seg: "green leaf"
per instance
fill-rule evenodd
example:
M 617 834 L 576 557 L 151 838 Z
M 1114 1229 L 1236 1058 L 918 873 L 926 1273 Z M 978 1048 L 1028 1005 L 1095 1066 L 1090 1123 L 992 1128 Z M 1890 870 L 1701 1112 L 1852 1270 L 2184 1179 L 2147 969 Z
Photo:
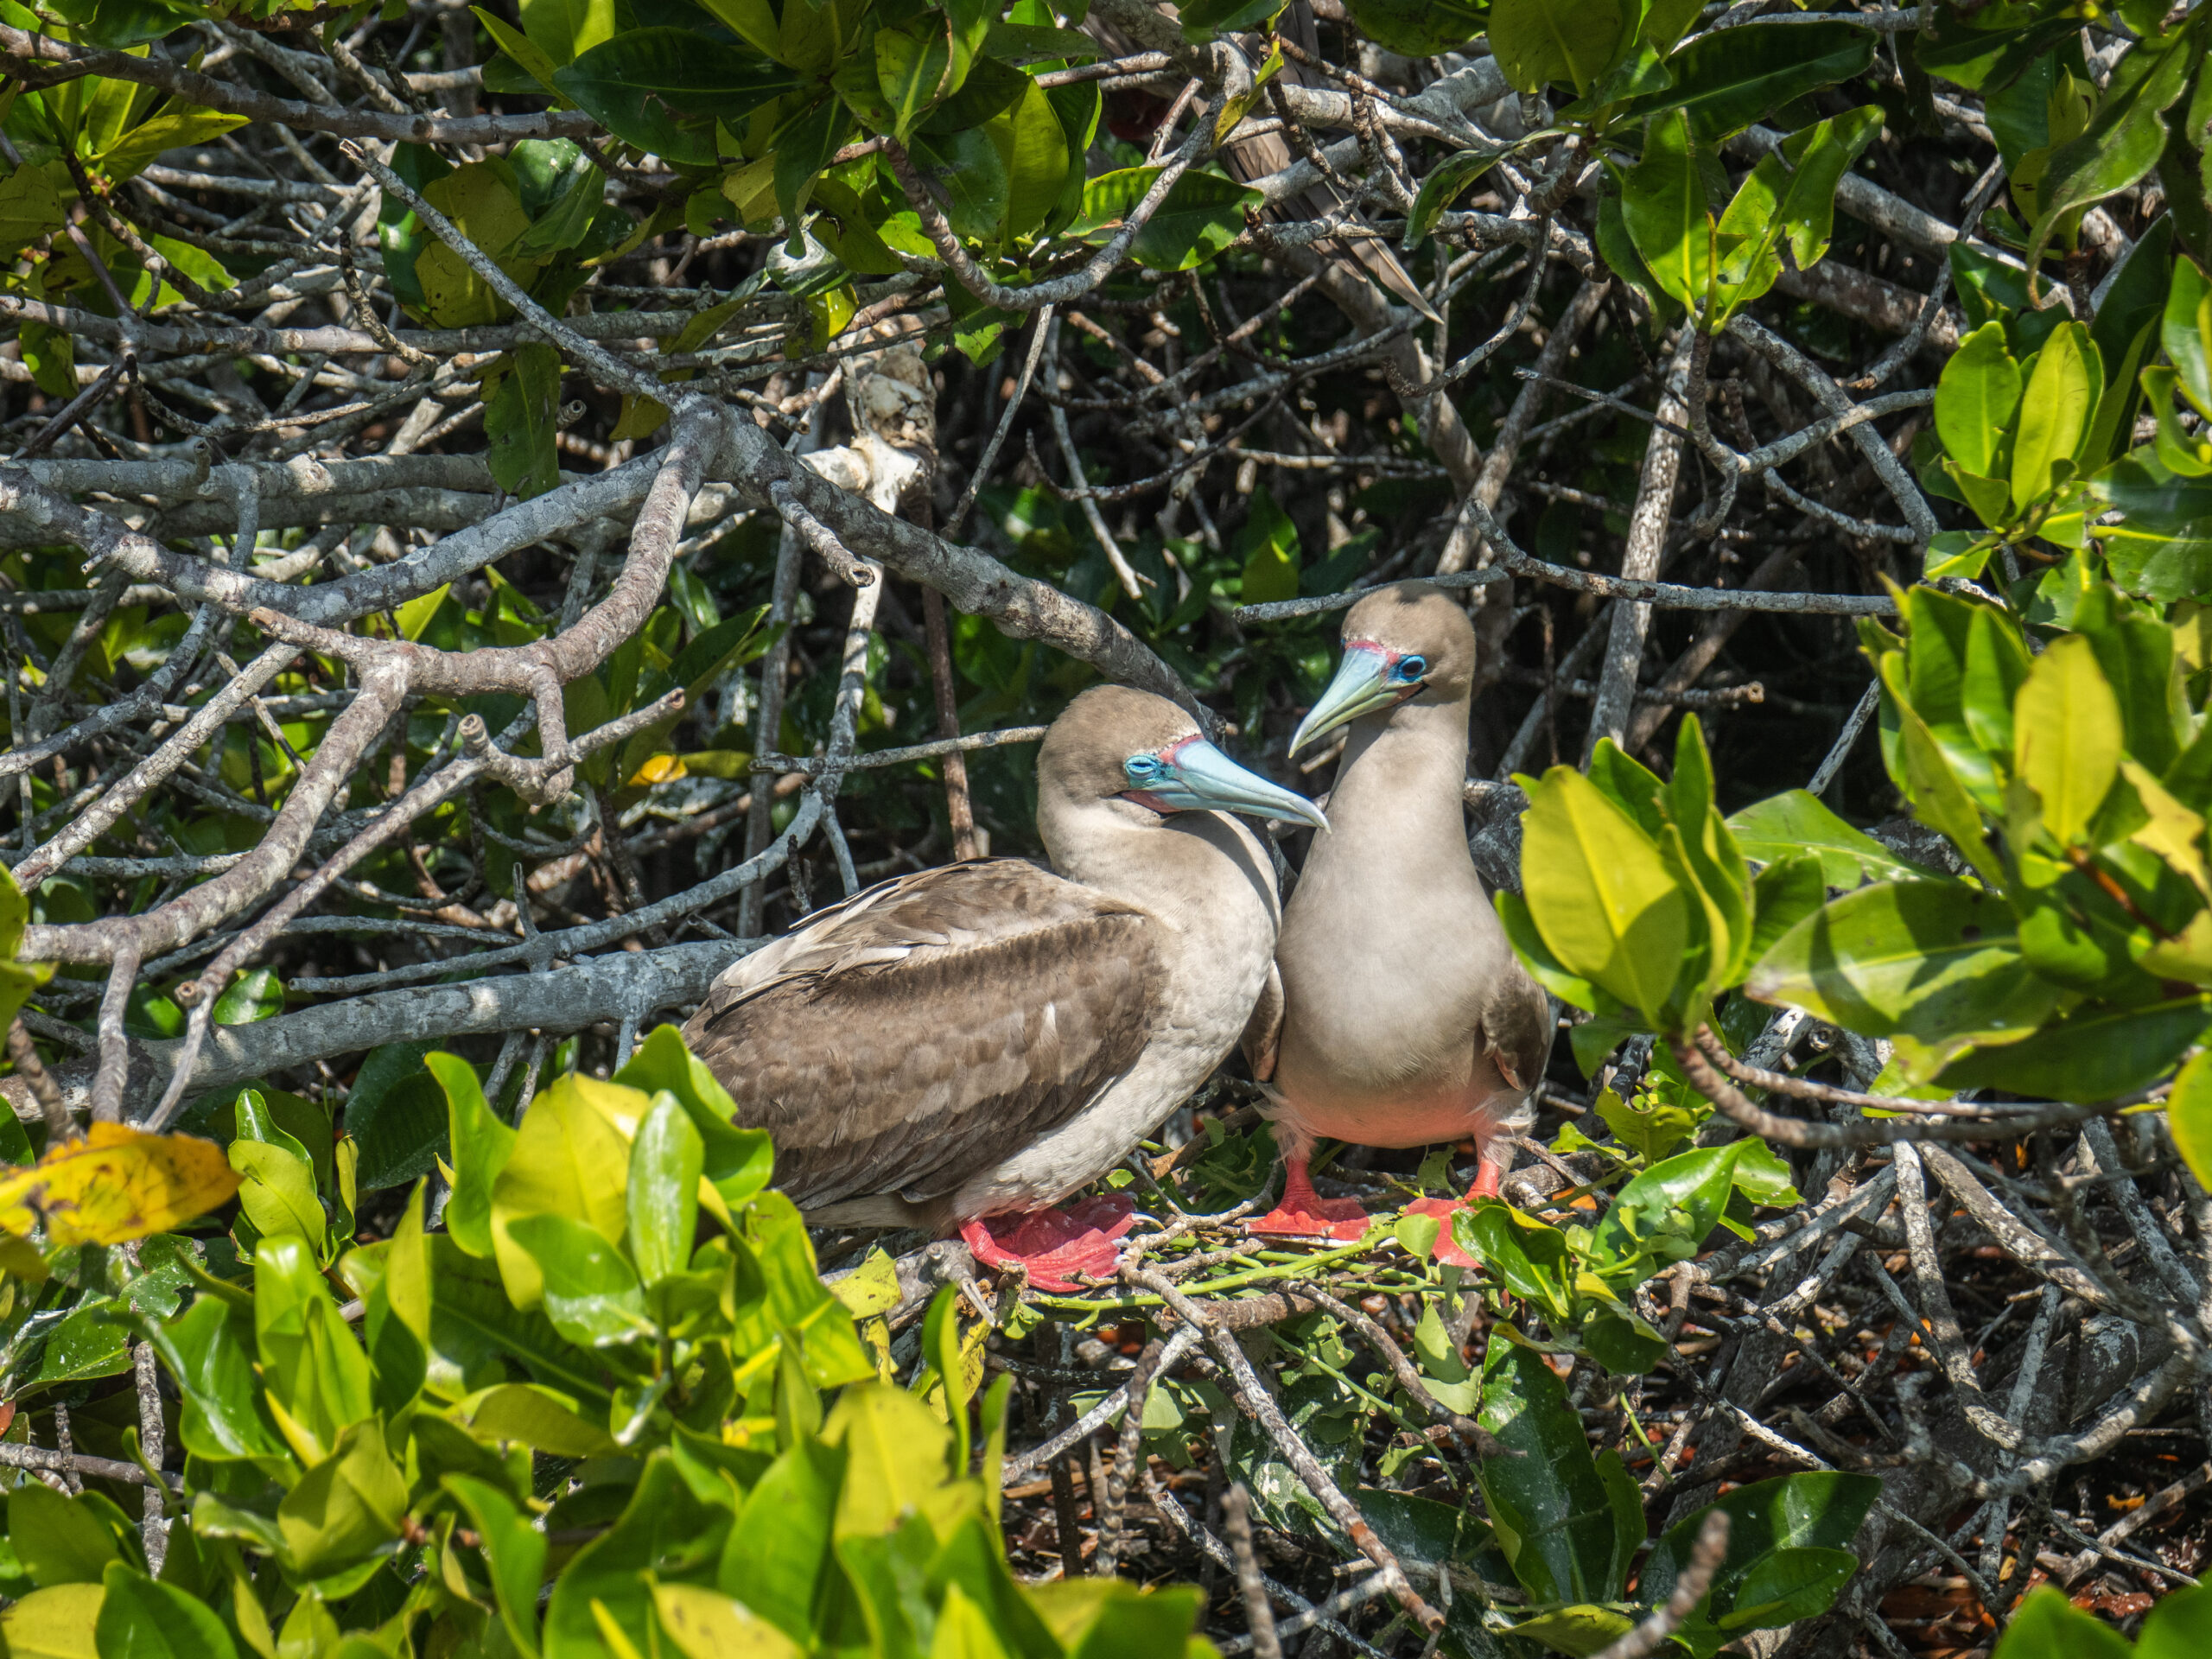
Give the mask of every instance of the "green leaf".
M 605 41 L 618 28 L 615 0 L 520 0 L 519 15 L 525 35 L 556 65 L 567 65 L 581 54 Z
M 243 1215 L 261 1243 L 272 1235 L 296 1236 L 310 1249 L 321 1255 L 327 1241 L 327 1216 L 316 1192 L 312 1166 L 304 1153 L 241 1137 L 233 1141 L 227 1154 L 240 1179 L 238 1198 Z
M 655 1584 L 652 1593 L 658 1624 L 686 1659 L 804 1659 L 803 1650 L 775 1626 L 761 1619 L 746 1603 L 702 1586 L 677 1584 Z M 957 1585 L 949 1587 L 932 1652 L 972 1653 L 944 1639 L 950 1633 L 944 1622 L 960 1592 Z
M 1572 84 L 1579 94 L 1586 91 L 1614 58 L 1630 19 L 1618 0 L 1492 0 L 1487 31 L 1491 50 L 1510 86 L 1524 93 L 1537 93 L 1554 81 Z
M 557 486 L 560 480 L 559 458 L 556 444 L 563 364 L 556 348 L 535 340 L 511 349 L 485 377 L 486 462 L 495 485 L 520 499 L 530 499 Z
M 1361 33 L 1385 49 L 1415 59 L 1426 58 L 1467 44 L 1484 31 L 1485 11 L 1462 0 L 1347 0 L 1346 11 Z
M 1587 1254 L 1591 1268 L 1619 1294 L 1667 1266 L 1694 1256 L 1725 1211 L 1733 1184 L 1736 1161 L 1746 1142 L 1738 1141 L 1724 1147 L 1698 1147 L 1657 1163 L 1624 1185 L 1592 1231 Z
M 1245 213 L 1263 205 L 1262 195 L 1221 175 L 1193 169 L 1184 174 L 1133 241 L 1131 253 L 1139 264 L 1168 272 L 1192 270 L 1212 258 L 1243 232 Z M 1069 233 L 1097 245 L 1109 241 L 1150 189 L 1160 168 L 1141 166 L 1103 174 L 1090 180 L 1084 189 L 1082 213 Z
M 2139 1634 L 2135 1659 L 2191 1659 L 2212 1647 L 2212 1593 L 2201 1586 L 2169 1592 L 2152 1608 Z
M 920 135 L 915 139 L 911 152 L 925 180 L 933 186 L 950 226 L 958 238 L 982 242 L 995 241 L 1007 213 L 1009 184 L 999 146 L 979 128 L 949 135 Z
M 307 1578 L 322 1578 L 368 1559 L 398 1535 L 408 1510 L 408 1484 L 386 1449 L 382 1423 L 372 1418 L 346 1428 L 332 1454 L 309 1470 L 277 1507 L 277 1525 L 296 1572 Z
M 166 151 L 204 144 L 248 124 L 249 118 L 175 102 L 151 118 L 135 123 L 97 157 L 97 168 L 116 184 L 135 176 Z
M 893 136 L 904 142 L 918 119 L 934 105 L 944 88 L 950 65 L 950 45 L 944 22 L 933 13 L 903 26 L 879 28 L 874 43 L 878 82 L 894 120 Z
M 364 1059 L 346 1103 L 344 1124 L 360 1148 L 359 1185 L 372 1192 L 410 1183 L 429 1173 L 445 1151 L 446 1101 L 436 1079 L 423 1069 L 423 1059 L 431 1046 L 428 1041 L 414 1040 L 380 1046 Z
M 2177 1076 L 2167 1108 L 2169 1128 L 2178 1150 L 2200 1185 L 2212 1190 L 2212 1050 L 2194 1056 Z
M 1560 1380 L 1538 1352 L 1507 1335 L 1510 1326 L 1494 1325 L 1484 1363 L 1482 1425 L 1520 1456 L 1484 1459 L 1476 1471 L 1497 1539 L 1531 1599 L 1540 1602 L 1602 1602 L 1618 1599 L 1630 1560 L 1618 1547 L 1613 1501 Z
M 1557 1230 L 1526 1216 L 1497 1200 L 1482 1200 L 1454 1211 L 1452 1217 L 1453 1236 L 1461 1248 L 1481 1262 L 1504 1287 L 1538 1304 L 1561 1323 L 1572 1315 L 1575 1266 L 1569 1255 L 1565 1236 Z
M 1993 320 L 1967 335 L 1942 370 L 1933 411 L 1936 428 L 1947 452 L 1968 473 L 1985 477 L 1993 475 L 2003 442 L 2019 411 L 2023 385 L 2018 366 L 2007 349 L 2003 323 Z
M 236 1659 L 236 1649 L 221 1621 L 200 1599 L 168 1584 L 159 1583 L 118 1560 L 108 1564 L 104 1579 L 105 1594 L 95 1627 L 95 1641 L 104 1659 Z
M 512 1376 L 511 1364 L 519 1364 L 529 1376 L 604 1411 L 607 1397 L 603 1368 L 591 1354 L 563 1340 L 543 1313 L 518 1311 L 510 1300 L 497 1262 L 468 1257 L 447 1234 L 429 1235 L 435 1287 L 427 1388 L 438 1397 L 453 1401 Z
M 545 50 L 513 26 L 483 6 L 472 6 L 470 10 L 488 32 L 496 48 L 518 67 L 528 79 L 549 96 L 560 98 L 552 79 L 558 66 Z M 487 74 L 496 65 L 487 66 Z
M 1541 781 L 1525 784 L 1532 804 L 1523 817 L 1522 878 L 1528 910 L 1552 953 L 1567 969 L 1659 1021 L 1692 941 L 1692 903 L 1650 838 L 1582 774 L 1560 766 L 1551 769 Z
M 628 1135 L 650 1100 L 639 1091 L 571 1073 L 557 1079 L 526 1109 L 512 1153 L 493 1185 L 492 1230 L 495 1257 L 515 1308 L 527 1311 L 539 1305 L 543 1282 L 535 1258 L 509 1236 L 512 1222 L 521 1217 L 547 1213 L 583 1222 L 611 1245 L 620 1240 L 626 1224 L 623 1191 L 628 1160 Z
M 1869 105 L 1821 121 L 1789 137 L 1782 151 L 1796 169 L 1781 208 L 1792 257 L 1800 270 L 1808 269 L 1824 257 L 1831 237 L 1836 193 L 1841 179 L 1856 158 L 1880 133 L 1885 120 L 1882 107 Z
M 31 1580 L 42 1588 L 76 1583 L 100 1584 L 106 1567 L 121 1559 L 115 1531 L 99 1510 L 114 1509 L 105 1498 L 67 1497 L 35 1480 L 26 1480 L 10 1495 L 7 1514 L 10 1543 Z
M 734 127 L 798 85 L 791 73 L 685 29 L 655 26 L 626 30 L 582 54 L 554 76 L 558 89 L 615 136 L 677 164 L 710 167 L 718 162 L 711 126 L 715 120 Z
M 773 188 L 788 238 L 787 248 L 795 257 L 804 251 L 803 217 L 815 179 L 829 164 L 851 130 L 850 118 L 841 101 L 827 98 L 785 123 L 773 136 Z M 787 30 L 794 13 L 788 8 L 804 0 L 786 0 L 785 21 Z
M 549 1548 L 547 1539 L 506 1495 L 481 1479 L 462 1475 L 447 1475 L 441 1484 L 463 1508 L 477 1533 L 503 1623 L 511 1641 L 520 1652 L 533 1658 L 537 1653 L 537 1603 Z
M 550 1455 L 576 1459 L 613 1454 L 619 1447 L 605 1429 L 582 1417 L 569 1402 L 546 1388 L 506 1382 L 464 1402 L 458 1410 L 480 1440 L 512 1442 Z
M 1766 1618 L 1787 1595 L 1802 1596 L 1808 1610 L 1790 1617 L 1809 1617 L 1826 1609 L 1848 1573 L 1837 1577 L 1835 1556 L 1848 1549 L 1880 1491 L 1879 1481 L 1869 1476 L 1821 1471 L 1789 1476 L 1741 1487 L 1669 1529 L 1642 1567 L 1637 1594 L 1648 1605 L 1664 1604 L 1688 1565 L 1699 1533 L 1714 1508 L 1728 1513 L 1732 1524 L 1727 1553 L 1684 1634 L 1696 1653 L 1713 1652 L 1728 1639 L 1718 1630 L 1769 1627 Z
M 1236 539 L 1236 551 L 1244 555 L 1241 591 L 1245 605 L 1294 598 L 1299 593 L 1301 543 L 1294 523 L 1270 493 L 1255 491 L 1249 517 Z
M 2177 262 L 2161 320 L 2160 343 L 2174 367 L 2183 393 L 2201 416 L 2212 420 L 2212 283 L 2194 260 L 2185 256 Z
M 516 1131 L 495 1115 L 485 1100 L 474 1068 L 456 1055 L 434 1052 L 425 1056 L 423 1063 L 439 1084 L 447 1100 L 453 1164 L 448 1176 L 451 1190 L 444 1214 L 445 1229 L 457 1245 L 471 1255 L 481 1257 L 492 1255 L 491 1214 L 493 1186 L 515 1145 Z
M 544 1310 L 558 1332 L 569 1340 L 586 1347 L 608 1346 L 652 1338 L 655 1328 L 646 1314 L 638 1274 L 614 1245 L 588 1225 L 561 1215 L 540 1214 L 517 1218 L 508 1225 L 509 1236 L 533 1257 L 542 1275 Z
M 823 1587 L 838 1571 L 831 1549 L 831 1531 L 845 1467 L 845 1452 L 808 1435 L 784 1452 L 755 1484 L 731 1529 L 718 1567 L 717 1583 L 728 1593 L 742 1596 L 756 1612 L 809 1648 L 816 1644 Z
M 2212 1001 L 2196 995 L 2139 1007 L 2118 1007 L 2093 1002 L 2018 1042 L 1976 1049 L 1942 1068 L 1937 1081 L 1947 1089 L 1998 1088 L 2028 1096 L 2087 1104 L 2115 1099 L 2151 1085 L 2166 1072 L 2212 1023 Z
M 2021 403 L 2010 477 L 2013 505 L 2022 510 L 2044 498 L 2070 474 L 2061 471 L 2062 463 L 2072 464 L 2081 446 L 2102 385 L 2102 376 L 2086 329 L 2077 322 L 2060 325 L 2034 359 Z
M 1960 884 L 1927 880 L 1886 880 L 1830 903 L 1786 934 L 1753 969 L 1745 989 L 1758 1000 L 1797 1006 L 1848 1030 L 1872 1037 L 1906 1033 L 1930 1036 L 1982 1033 L 2011 1038 L 2035 1029 L 2055 1005 L 2058 990 L 2034 976 L 2018 954 L 2011 911 L 2000 898 Z
M 618 1632 L 639 1655 L 658 1650 L 651 1595 L 652 1581 L 697 1581 L 719 1557 L 732 1519 L 725 1492 L 711 1503 L 692 1490 L 664 1449 L 650 1456 L 617 1524 L 581 1549 L 556 1579 L 543 1626 L 543 1649 L 549 1659 L 595 1659 L 609 1651 L 608 1630 Z
M 2035 193 L 2038 209 L 2026 262 L 2031 270 L 2038 270 L 2041 255 L 2063 217 L 2134 185 L 2156 165 L 2169 140 L 2162 114 L 2181 96 L 2203 54 L 2201 19 L 2160 41 L 2138 41 L 2115 65 L 2086 130 L 2054 149 Z
M 1674 86 L 1630 106 L 1633 116 L 1681 109 L 1700 139 L 1713 141 L 1753 124 L 1784 104 L 1864 73 L 1872 64 L 1876 36 L 1870 31 L 1845 24 L 1753 24 L 1707 35 L 1667 60 L 1675 75 Z
M 1063 196 L 1071 159 L 1062 124 L 1047 92 L 1026 78 L 1021 96 L 1001 123 L 992 123 L 993 138 L 1001 143 L 1001 159 L 1008 178 L 1007 203 L 1003 237 L 1008 242 L 1034 235 Z
M 1463 194 L 1511 151 L 1509 147 L 1484 147 L 1451 152 L 1425 174 L 1408 226 L 1404 245 L 1415 246 L 1430 233 L 1442 213 Z
M 1638 255 L 1662 290 L 1678 303 L 1694 309 L 1704 301 L 1713 269 L 1714 229 L 1687 117 L 1678 113 L 1654 118 L 1648 124 L 1643 158 L 1621 182 L 1621 209 L 1625 227 Z
M 217 1001 L 211 1015 L 215 1024 L 227 1026 L 243 1025 L 274 1017 L 283 1011 L 285 998 L 283 985 L 274 969 L 264 968 L 251 971 L 233 982 Z
M 2089 640 L 2076 633 L 2055 641 L 2033 664 L 2015 702 L 2015 766 L 2019 779 L 2040 801 L 2042 825 L 2063 846 L 2079 844 L 2116 779 L 2122 743 L 2120 710 Z
M 1858 1557 L 1845 1549 L 1780 1548 L 1749 1569 L 1737 1589 L 1734 1609 L 1714 1621 L 1723 1630 L 1780 1628 L 1827 1611 L 1858 1569 Z
M 1995 1649 L 1992 1659 L 2129 1659 L 2139 1652 L 2116 1630 L 2094 1616 L 2074 1608 L 2064 1592 L 2046 1583 L 2037 1586 L 2023 1599 Z
M 288 1463 L 284 1446 L 260 1402 L 254 1329 L 250 1311 L 233 1308 L 218 1296 L 204 1294 L 156 1332 L 153 1340 L 180 1393 L 179 1440 L 193 1456 L 212 1462 L 253 1460 L 274 1470 Z
M 639 1280 L 649 1288 L 685 1270 L 690 1265 L 698 1211 L 698 1193 L 704 1158 L 703 1139 L 673 1094 L 658 1095 L 632 1142 L 626 1199 L 628 1251 Z
M 94 1635 L 105 1591 L 99 1582 L 67 1584 L 37 1591 L 0 1612 L 0 1640 L 4 1640 L 10 1659 L 102 1659 Z
M 705 1064 L 687 1052 L 677 1027 L 663 1024 L 648 1035 L 613 1081 L 651 1095 L 665 1091 L 674 1096 L 703 1139 L 702 1173 L 733 1212 L 766 1186 L 772 1171 L 773 1148 L 766 1131 L 738 1128 L 734 1122 L 736 1105 Z

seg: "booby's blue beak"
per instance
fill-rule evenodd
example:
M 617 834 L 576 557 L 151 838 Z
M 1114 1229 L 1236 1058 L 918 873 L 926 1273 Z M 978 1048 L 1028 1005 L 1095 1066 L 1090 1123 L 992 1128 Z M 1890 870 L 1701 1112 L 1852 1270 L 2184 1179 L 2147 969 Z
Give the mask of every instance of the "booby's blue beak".
M 1332 681 L 1294 734 L 1287 751 L 1290 754 L 1351 721 L 1367 714 L 1391 707 L 1421 689 L 1427 665 L 1421 657 L 1401 654 L 1372 641 L 1349 641 Z
M 1132 754 L 1124 763 L 1124 773 L 1131 786 L 1125 793 L 1155 810 L 1218 810 L 1248 814 L 1260 818 L 1301 822 L 1325 830 L 1328 825 L 1320 810 L 1306 799 L 1232 762 L 1211 744 L 1194 735 L 1160 753 Z

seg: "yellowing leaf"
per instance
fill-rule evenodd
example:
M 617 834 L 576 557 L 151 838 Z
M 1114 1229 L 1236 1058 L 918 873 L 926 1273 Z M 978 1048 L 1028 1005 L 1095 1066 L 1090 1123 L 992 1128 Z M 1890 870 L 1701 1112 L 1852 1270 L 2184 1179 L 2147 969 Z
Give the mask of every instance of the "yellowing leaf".
M 238 1189 L 238 1179 L 219 1145 L 193 1135 L 153 1135 L 120 1124 L 94 1123 L 85 1139 L 50 1150 L 36 1165 L 0 1179 L 0 1229 L 23 1236 L 42 1218 L 52 1245 L 122 1243 L 168 1230 L 229 1200 Z
M 802 1650 L 779 1628 L 757 1616 L 741 1603 L 715 1590 L 696 1586 L 664 1584 L 654 1586 L 653 1597 L 661 1625 L 687 1659 L 798 1659 Z
M 652 756 L 638 767 L 627 780 L 626 787 L 647 787 L 679 779 L 688 775 L 683 758 L 672 754 L 662 753 Z
M 4 1639 L 8 1654 L 29 1659 L 98 1659 L 94 1633 L 105 1592 L 99 1583 L 67 1583 L 37 1590 L 0 1613 L 0 1639 Z

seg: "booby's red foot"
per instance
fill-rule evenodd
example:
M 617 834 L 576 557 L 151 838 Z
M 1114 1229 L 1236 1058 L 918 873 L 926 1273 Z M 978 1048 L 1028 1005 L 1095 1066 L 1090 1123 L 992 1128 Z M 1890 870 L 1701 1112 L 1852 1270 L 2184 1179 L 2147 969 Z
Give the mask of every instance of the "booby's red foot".
M 1066 1275 L 1080 1272 L 1099 1279 L 1113 1277 L 1118 1257 L 1116 1242 L 1135 1227 L 1136 1218 L 1133 1205 L 1125 1198 L 1096 1195 L 1062 1207 L 1020 1215 L 1008 1214 L 971 1220 L 963 1224 L 959 1235 L 980 1263 L 999 1268 L 1023 1267 L 1033 1287 L 1055 1294 L 1072 1293 L 1081 1287 Z
M 1356 1241 L 1365 1234 L 1370 1219 L 1364 1207 L 1355 1199 L 1322 1199 L 1313 1189 L 1306 1160 L 1295 1157 L 1287 1161 L 1285 1192 L 1281 1202 L 1273 1211 L 1247 1224 L 1253 1233 Z
M 1433 1258 L 1441 1264 L 1472 1268 L 1480 1263 L 1457 1243 L 1453 1230 L 1453 1216 L 1469 1206 L 1469 1200 L 1425 1197 L 1406 1205 L 1404 1213 L 1429 1216 L 1439 1224 L 1439 1234 L 1433 1248 Z M 1479 1195 L 1470 1193 L 1470 1198 Z

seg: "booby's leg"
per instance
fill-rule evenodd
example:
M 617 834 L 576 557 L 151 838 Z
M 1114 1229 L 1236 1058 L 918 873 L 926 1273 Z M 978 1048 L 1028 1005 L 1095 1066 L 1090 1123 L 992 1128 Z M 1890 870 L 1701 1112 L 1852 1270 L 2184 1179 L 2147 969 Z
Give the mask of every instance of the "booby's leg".
M 1007 1214 L 972 1219 L 962 1224 L 959 1235 L 979 1262 L 997 1268 L 1023 1267 L 1033 1287 L 1056 1294 L 1072 1293 L 1080 1287 L 1066 1275 L 1078 1272 L 1102 1279 L 1113 1277 L 1118 1257 L 1116 1242 L 1134 1227 L 1136 1219 L 1133 1204 L 1124 1198 L 1095 1195 L 1061 1207 L 1025 1214 Z
M 1324 1199 L 1317 1195 L 1311 1183 L 1306 1152 L 1294 1149 L 1286 1155 L 1286 1179 L 1283 1198 L 1274 1211 L 1247 1224 L 1251 1232 L 1310 1236 L 1327 1236 L 1349 1241 L 1363 1236 L 1370 1220 L 1363 1205 L 1352 1199 Z
M 1442 1264 L 1471 1268 L 1481 1264 L 1458 1244 L 1453 1230 L 1453 1214 L 1481 1199 L 1499 1198 L 1503 1173 L 1514 1154 L 1510 1143 L 1478 1134 L 1479 1157 L 1477 1174 L 1465 1198 L 1422 1198 L 1406 1205 L 1406 1213 L 1428 1215 L 1439 1221 L 1440 1231 L 1433 1252 L 1434 1259 Z

